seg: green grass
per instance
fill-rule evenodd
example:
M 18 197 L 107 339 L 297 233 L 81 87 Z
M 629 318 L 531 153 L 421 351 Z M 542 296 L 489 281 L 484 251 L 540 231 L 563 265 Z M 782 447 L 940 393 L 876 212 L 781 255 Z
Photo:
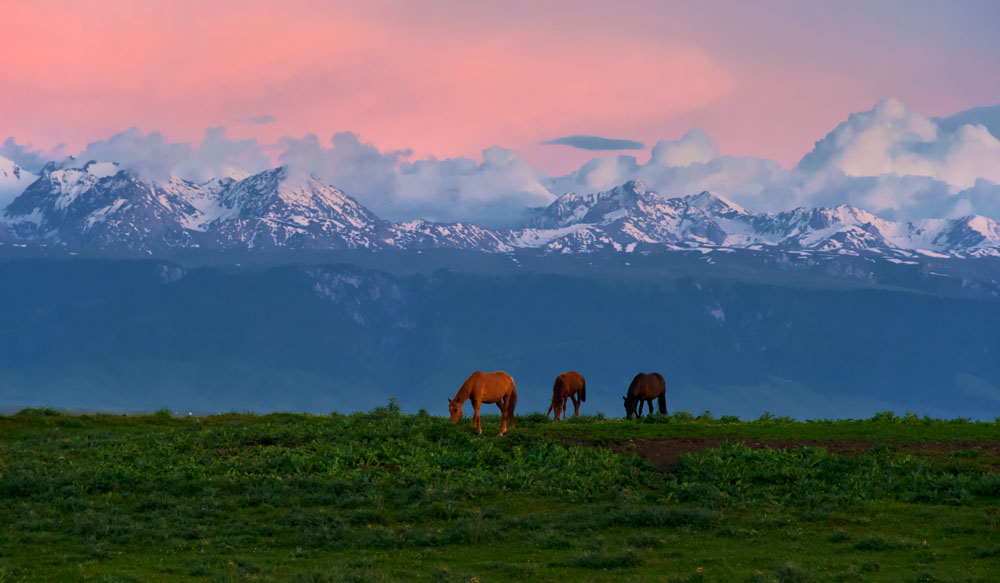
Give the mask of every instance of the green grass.
M 845 420 L 815 420 L 796 422 L 786 417 L 774 417 L 766 413 L 757 420 L 741 421 L 734 417 L 714 418 L 707 412 L 697 417 L 682 411 L 669 415 L 648 415 L 634 422 L 618 419 L 583 416 L 569 419 L 567 423 L 547 423 L 538 419 L 537 432 L 544 435 L 565 439 L 585 439 L 597 443 L 617 443 L 638 439 L 729 437 L 751 439 L 852 440 L 874 442 L 917 442 L 951 440 L 1000 440 L 1000 425 L 996 422 L 974 422 L 964 418 L 942 420 L 908 414 L 899 417 L 891 412 L 880 413 L 869 419 Z
M 499 418 L 484 417 L 484 436 L 474 435 L 467 419 L 457 425 L 431 415 L 403 415 L 392 405 L 364 414 L 320 416 L 281 414 L 261 416 L 235 414 L 178 419 L 163 413 L 144 416 L 62 415 L 50 410 L 32 410 L 0 418 L 0 583 L 31 581 L 297 581 L 717 581 L 778 582 L 811 581 L 995 581 L 1000 553 L 1000 479 L 995 458 L 974 449 L 937 457 L 913 457 L 881 445 L 847 458 L 816 447 L 781 450 L 748 448 L 735 439 L 704 452 L 682 456 L 673 472 L 664 475 L 639 456 L 575 444 L 583 438 L 603 444 L 638 438 L 709 436 L 770 439 L 856 439 L 871 442 L 1000 439 L 998 424 L 881 417 L 876 420 L 802 423 L 771 419 L 752 423 L 676 415 L 630 423 L 588 417 L 555 424 L 529 414 L 507 436 L 497 438 Z

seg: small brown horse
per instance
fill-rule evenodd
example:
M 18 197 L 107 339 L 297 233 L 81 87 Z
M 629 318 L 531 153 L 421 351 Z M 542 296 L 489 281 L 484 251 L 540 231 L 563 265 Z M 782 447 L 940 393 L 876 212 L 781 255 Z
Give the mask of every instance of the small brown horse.
M 471 399 L 474 409 L 473 424 L 478 433 L 482 433 L 480 422 L 480 407 L 482 403 L 495 403 L 501 409 L 502 419 L 500 435 L 504 435 L 507 431 L 508 421 L 514 427 L 514 412 L 517 401 L 517 395 L 513 379 L 506 372 L 498 371 L 488 373 L 481 371 L 476 371 L 469 376 L 453 398 L 448 398 L 450 419 L 456 423 L 462 416 L 462 405 L 467 399 Z
M 561 415 L 565 419 L 567 408 L 567 400 L 572 399 L 574 406 L 574 416 L 579 416 L 580 403 L 586 401 L 586 385 L 584 377 L 574 370 L 561 374 L 555 379 L 551 404 L 547 414 L 554 412 L 554 419 L 559 420 Z
M 667 414 L 665 391 L 665 379 L 658 373 L 638 373 L 632 381 L 624 398 L 624 404 L 627 418 L 631 420 L 633 416 L 641 417 L 643 402 L 648 403 L 649 413 L 653 414 L 653 398 L 658 399 L 659 414 Z M 636 407 L 638 403 L 638 411 Z

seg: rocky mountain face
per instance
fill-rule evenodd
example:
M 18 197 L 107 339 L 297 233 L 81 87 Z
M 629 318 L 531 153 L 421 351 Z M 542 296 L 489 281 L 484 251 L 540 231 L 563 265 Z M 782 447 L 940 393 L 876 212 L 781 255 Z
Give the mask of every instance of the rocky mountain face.
M 494 230 L 467 223 L 386 222 L 342 191 L 284 168 L 197 184 L 176 178 L 151 180 L 104 162 L 45 167 L 37 176 L 0 163 L 0 182 L 9 186 L 0 211 L 0 258 L 20 258 L 0 263 L 0 400 L 10 406 L 47 405 L 90 407 L 343 411 L 372 408 L 395 396 L 409 409 L 440 407 L 472 369 L 507 369 L 517 380 L 524 411 L 545 410 L 554 373 L 575 368 L 587 373 L 590 412 L 620 413 L 620 395 L 635 371 L 661 370 L 668 379 L 669 408 L 757 416 L 764 410 L 798 416 L 866 416 L 882 409 L 992 418 L 1000 405 L 997 328 L 1000 318 L 1000 226 L 982 216 L 897 223 L 848 206 L 756 214 L 710 193 L 667 199 L 635 180 L 601 193 L 563 195 L 546 208 L 532 210 L 525 225 Z M 237 261 L 169 261 L 172 255 L 241 256 Z M 277 252 L 282 261 L 251 261 Z M 52 261 L 77 252 L 87 257 Z
M 534 245 L 550 251 L 583 252 L 604 249 L 631 251 L 638 245 L 653 244 L 667 249 L 714 248 L 780 249 L 785 251 L 854 253 L 865 252 L 897 257 L 942 256 L 997 256 L 1000 252 L 1000 225 L 994 220 L 980 216 L 901 223 L 884 220 L 868 212 L 846 205 L 829 208 L 800 208 L 776 214 L 753 213 L 723 198 L 707 192 L 685 197 L 664 199 L 639 181 L 631 181 L 610 191 L 589 195 L 565 194 L 544 209 L 537 210 L 528 227 L 517 234 L 524 247 Z
M 827 278 L 812 286 L 798 272 L 783 285 L 752 279 L 681 277 L 698 254 L 680 252 L 645 256 L 608 253 L 594 256 L 634 260 L 609 276 L 608 267 L 594 272 L 477 274 L 455 271 L 400 275 L 351 265 L 209 266 L 190 268 L 159 260 L 0 261 L 0 365 L 0 402 L 6 406 L 64 406 L 155 410 L 161 407 L 196 411 L 289 410 L 319 412 L 369 410 L 395 396 L 410 413 L 420 408 L 443 415 L 446 401 L 473 369 L 506 369 L 518 383 L 520 413 L 546 410 L 554 376 L 564 370 L 580 370 L 588 381 L 587 413 L 623 414 L 621 397 L 635 372 L 656 370 L 667 378 L 669 409 L 757 417 L 764 411 L 803 418 L 866 417 L 883 410 L 992 419 L 1000 408 L 999 303 L 868 286 L 849 288 Z M 546 264 L 581 263 L 581 255 L 548 256 Z
M 546 208 L 532 209 L 526 225 L 492 230 L 468 223 L 437 223 L 418 220 L 397 223 L 384 221 L 347 194 L 312 177 L 297 175 L 283 167 L 247 176 L 238 174 L 198 185 L 181 179 L 145 180 L 110 163 L 89 163 L 70 167 L 47 166 L 37 178 L 12 165 L 0 166 L 0 181 L 17 185 L 33 180 L 20 194 L 7 196 L 0 215 L 0 240 L 9 244 L 47 244 L 86 252 L 165 256 L 178 251 L 210 251 L 395 250 L 448 249 L 494 253 L 534 250 L 542 254 L 565 253 L 748 249 L 806 253 L 868 254 L 903 260 L 951 257 L 1000 256 L 1000 224 L 981 216 L 894 223 L 846 204 L 831 208 L 800 208 L 776 214 L 754 213 L 709 192 L 667 199 L 636 180 L 604 192 L 587 194 L 565 193 Z

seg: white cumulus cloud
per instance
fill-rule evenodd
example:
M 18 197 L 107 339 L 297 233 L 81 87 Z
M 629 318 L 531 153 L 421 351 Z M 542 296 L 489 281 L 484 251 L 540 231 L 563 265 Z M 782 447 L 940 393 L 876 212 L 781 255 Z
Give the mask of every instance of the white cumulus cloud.
M 0 156 L 12 161 L 25 170 L 37 174 L 48 161 L 64 158 L 66 156 L 62 143 L 48 152 L 35 148 L 30 142 L 25 144 L 18 144 L 14 137 L 8 137 L 0 146 Z
M 489 226 L 496 226 L 515 223 L 523 219 L 527 208 L 547 205 L 555 198 L 542 182 L 545 174 L 522 160 L 515 151 L 497 146 L 482 151 L 482 163 L 468 158 L 438 159 L 430 158 L 402 164 L 399 176 L 399 189 L 395 208 L 386 216 L 398 218 L 417 216 L 431 220 L 450 221 L 468 220 Z
M 232 140 L 226 137 L 224 127 L 207 128 L 202 142 L 196 146 L 183 142 L 170 142 L 162 133 L 155 131 L 145 134 L 133 127 L 107 139 L 90 143 L 83 151 L 76 155 L 72 164 L 79 166 L 91 161 L 104 162 L 116 162 L 120 167 L 134 172 L 143 180 L 160 181 L 168 180 L 173 176 L 199 183 L 216 178 L 241 175 L 240 171 L 255 173 L 270 167 L 272 162 L 263 152 L 262 146 L 254 139 Z
M 523 161 L 516 151 L 496 146 L 483 149 L 480 160 L 465 157 L 412 159 L 412 150 L 382 150 L 351 132 L 338 132 L 328 142 L 311 133 L 300 138 L 287 137 L 272 145 L 226 138 L 224 128 L 208 128 L 199 145 L 168 141 L 160 132 L 142 133 L 136 127 L 88 145 L 72 163 L 83 164 L 90 160 L 115 162 L 146 179 L 163 180 L 173 175 L 197 182 L 269 168 L 275 162 L 286 165 L 294 172 L 312 175 L 350 194 L 382 217 L 392 220 L 472 221 L 488 226 L 513 225 L 525 217 L 527 207 L 544 206 L 564 192 L 588 193 L 609 189 L 631 179 L 641 179 L 665 196 L 682 196 L 708 190 L 727 197 L 753 211 L 778 212 L 799 206 L 831 206 L 847 203 L 896 220 L 961 216 L 977 213 L 1000 219 L 1000 105 L 973 109 L 944 118 L 930 118 L 912 111 L 898 99 L 885 99 L 868 111 L 854 113 L 820 140 L 795 168 L 786 170 L 770 159 L 722 155 L 709 134 L 695 128 L 677 139 L 657 141 L 646 161 L 630 155 L 595 157 L 567 175 L 553 177 Z M 39 169 L 46 159 L 62 152 L 45 153 L 9 138 L 0 147 L 0 154 L 31 170 Z
M 853 114 L 816 144 L 815 148 L 801 160 L 798 167 L 803 170 L 819 171 L 836 168 L 851 176 L 876 176 L 886 174 L 925 176 L 944 182 L 958 188 L 969 188 L 982 178 L 1000 183 L 1000 141 L 982 124 L 943 124 L 914 112 L 898 99 L 887 99 L 878 103 L 872 110 Z

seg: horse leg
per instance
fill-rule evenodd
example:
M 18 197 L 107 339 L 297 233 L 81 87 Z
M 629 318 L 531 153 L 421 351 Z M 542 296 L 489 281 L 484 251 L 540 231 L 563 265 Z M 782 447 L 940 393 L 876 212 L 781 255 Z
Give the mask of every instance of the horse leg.
M 567 397 L 564 396 L 562 399 L 562 404 L 561 415 L 562 419 L 565 419 L 567 414 Z
M 473 419 L 473 423 L 474 427 L 480 435 L 482 432 L 480 421 L 480 407 L 482 402 L 481 399 L 477 400 L 473 399 L 474 414 Z
M 501 436 L 505 434 L 507 429 L 508 409 L 509 409 L 510 397 L 504 397 L 497 405 L 501 412 L 501 429 L 499 435 Z
M 580 401 L 577 394 L 574 394 L 570 396 L 574 405 L 574 416 L 579 416 Z
M 653 399 L 651 398 L 647 400 L 647 401 L 649 413 L 650 415 L 654 414 L 654 410 Z

